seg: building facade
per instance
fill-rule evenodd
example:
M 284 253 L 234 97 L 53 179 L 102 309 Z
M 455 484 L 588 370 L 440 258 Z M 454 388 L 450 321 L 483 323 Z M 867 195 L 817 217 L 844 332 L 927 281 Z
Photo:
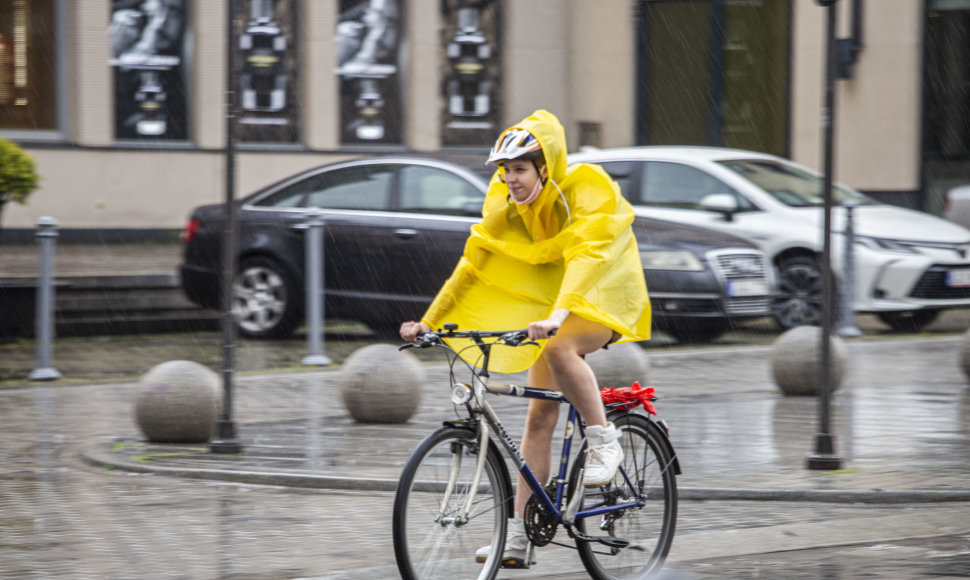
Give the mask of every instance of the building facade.
M 42 182 L 25 207 L 8 204 L 2 217 L 5 233 L 31 230 L 40 216 L 56 216 L 64 231 L 177 232 L 195 205 L 222 202 L 225 191 L 229 61 L 234 62 L 236 193 L 240 196 L 308 167 L 354 157 L 398 153 L 420 153 L 479 162 L 498 131 L 539 107 L 555 112 L 564 123 L 570 147 L 651 144 L 706 144 L 766 151 L 821 168 L 826 10 L 810 0 L 238 0 L 230 33 L 228 0 L 7 0 L 0 4 L 0 136 L 17 142 L 36 159 Z M 840 46 L 849 52 L 836 87 L 835 164 L 836 179 L 886 201 L 939 213 L 946 189 L 970 181 L 970 0 L 837 0 Z

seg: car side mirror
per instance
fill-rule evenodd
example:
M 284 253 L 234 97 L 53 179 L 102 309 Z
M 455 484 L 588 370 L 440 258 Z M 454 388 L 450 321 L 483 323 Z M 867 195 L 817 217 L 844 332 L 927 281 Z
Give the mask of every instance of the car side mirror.
M 700 204 L 702 209 L 723 214 L 725 221 L 733 221 L 733 214 L 737 212 L 738 208 L 737 201 L 734 196 L 730 194 L 723 193 L 721 194 L 711 194 L 706 196 L 702 199 Z

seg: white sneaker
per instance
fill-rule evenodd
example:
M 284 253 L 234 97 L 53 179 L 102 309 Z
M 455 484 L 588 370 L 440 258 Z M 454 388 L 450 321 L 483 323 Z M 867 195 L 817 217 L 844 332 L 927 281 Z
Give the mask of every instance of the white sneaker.
M 534 548 L 529 541 L 524 528 L 524 521 L 517 513 L 514 518 L 509 521 L 501 567 L 506 568 L 527 568 L 536 563 Z M 477 550 L 475 554 L 475 563 L 484 563 L 491 553 L 491 544 Z
M 598 426 L 591 426 L 586 429 L 587 441 L 587 453 L 583 483 L 585 488 L 596 488 L 611 482 L 624 458 L 624 452 L 618 440 L 620 433 L 611 422 L 606 427 Z

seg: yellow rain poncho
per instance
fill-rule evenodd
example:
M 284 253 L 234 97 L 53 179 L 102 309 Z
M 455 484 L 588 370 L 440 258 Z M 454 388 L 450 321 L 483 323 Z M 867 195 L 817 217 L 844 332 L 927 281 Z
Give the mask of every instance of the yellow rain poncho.
M 573 314 L 602 324 L 622 335 L 618 342 L 645 340 L 650 336 L 651 310 L 636 241 L 630 228 L 635 215 L 629 203 L 622 197 L 618 186 L 599 166 L 581 163 L 568 168 L 564 129 L 553 114 L 540 109 L 514 127 L 528 130 L 541 144 L 549 176 L 538 197 L 529 205 L 513 204 L 506 185 L 493 176 L 483 208 L 483 221 L 473 226 L 463 254 L 451 277 L 446 281 L 421 321 L 438 330 L 446 323 L 456 323 L 460 330 L 512 330 L 526 328 L 530 322 L 547 319 L 554 309 L 567 309 Z M 517 372 L 529 368 L 542 352 L 537 347 L 493 348 L 489 369 L 499 372 Z M 463 352 L 463 358 L 474 363 L 480 354 L 476 348 Z

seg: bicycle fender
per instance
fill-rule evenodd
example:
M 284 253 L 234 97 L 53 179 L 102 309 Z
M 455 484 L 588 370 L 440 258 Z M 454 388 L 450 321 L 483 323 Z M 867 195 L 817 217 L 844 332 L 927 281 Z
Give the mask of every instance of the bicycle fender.
M 665 429 L 657 425 L 656 421 L 646 416 L 637 413 L 636 415 L 645 419 L 649 429 L 653 430 L 658 435 L 660 440 L 671 458 L 671 467 L 674 471 L 674 475 L 681 475 L 682 471 L 680 466 L 678 457 L 676 453 Z M 608 420 L 613 421 L 631 413 L 624 411 L 617 411 L 608 414 Z
M 514 492 L 508 468 L 499 470 L 500 484 L 504 489 L 506 493 L 505 497 L 509 498 L 509 501 L 514 501 Z M 454 428 L 467 430 L 474 433 L 476 432 L 475 423 L 467 419 L 443 420 L 443 426 Z M 495 454 L 505 466 L 505 459 L 502 454 L 496 443 L 490 437 L 489 442 L 489 452 Z M 509 510 L 509 518 L 513 519 L 515 514 L 514 510 Z

